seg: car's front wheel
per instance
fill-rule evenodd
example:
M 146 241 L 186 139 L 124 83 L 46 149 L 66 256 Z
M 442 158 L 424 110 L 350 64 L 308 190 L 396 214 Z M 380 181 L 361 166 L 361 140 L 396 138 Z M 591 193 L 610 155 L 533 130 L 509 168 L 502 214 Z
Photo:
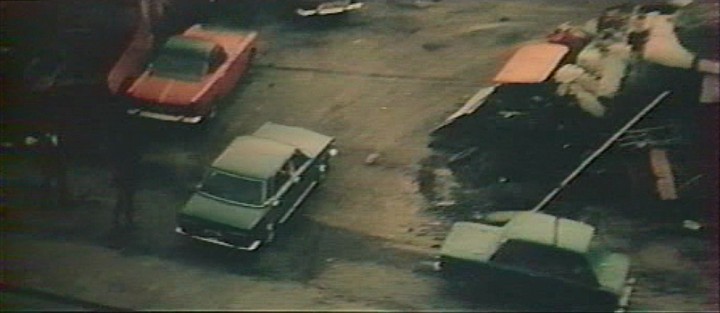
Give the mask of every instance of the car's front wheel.
M 211 124 L 214 124 L 214 119 L 216 118 L 217 114 L 217 108 L 214 104 L 209 110 L 203 117 L 199 122 L 200 128 L 207 132 Z
M 210 120 L 214 119 L 217 115 L 217 107 L 216 105 L 212 105 L 210 109 L 206 115 L 206 120 Z

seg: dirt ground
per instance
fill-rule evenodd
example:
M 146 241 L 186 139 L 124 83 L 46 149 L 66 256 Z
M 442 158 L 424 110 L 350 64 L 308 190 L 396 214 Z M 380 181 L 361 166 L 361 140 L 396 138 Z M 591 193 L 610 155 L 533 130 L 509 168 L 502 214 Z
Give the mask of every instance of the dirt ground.
M 141 190 L 137 196 L 139 228 L 134 234 L 122 237 L 110 232 L 114 192 L 106 159 L 89 153 L 74 159 L 69 177 L 74 200 L 69 208 L 45 208 L 26 170 L 24 184 L 3 209 L 3 281 L 119 307 L 138 309 L 218 309 L 467 310 L 528 309 L 510 304 L 489 304 L 458 297 L 447 291 L 448 282 L 424 268 L 431 261 L 452 220 L 431 210 L 436 204 L 420 191 L 421 164 L 431 156 L 429 133 L 479 89 L 490 84 L 490 79 L 520 44 L 539 39 L 562 22 L 582 23 L 618 1 L 441 1 L 420 7 L 406 4 L 413 1 L 375 1 L 351 14 L 319 20 L 279 20 L 272 7 L 261 7 L 259 14 L 247 22 L 229 8 L 213 17 L 214 22 L 255 28 L 260 32 L 261 50 L 248 79 L 223 103 L 216 120 L 202 128 L 143 122 L 134 124 L 132 131 L 146 143 L 141 166 Z M 251 132 L 267 121 L 305 127 L 336 137 L 340 153 L 334 160 L 328 180 L 312 195 L 273 244 L 252 255 L 187 242 L 173 233 L 175 213 L 187 198 L 203 169 L 233 137 Z M 632 300 L 631 310 L 718 311 L 716 275 L 708 269 L 718 269 L 711 241 L 700 235 L 662 232 L 639 219 L 592 206 L 579 214 L 593 221 L 610 246 L 631 254 L 639 291 Z M 433 173 L 444 180 L 438 194 L 457 187 L 450 171 Z M 32 164 L 12 163 L 15 170 L 32 169 Z M 372 153 L 380 155 L 373 164 L 366 164 L 365 159 Z

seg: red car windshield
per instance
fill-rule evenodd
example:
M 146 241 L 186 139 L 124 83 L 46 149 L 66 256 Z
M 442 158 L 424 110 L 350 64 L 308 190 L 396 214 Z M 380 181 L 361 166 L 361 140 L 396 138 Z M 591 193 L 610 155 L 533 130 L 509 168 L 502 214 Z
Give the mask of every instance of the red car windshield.
M 190 55 L 161 53 L 154 61 L 151 65 L 151 75 L 166 78 L 190 81 L 200 81 L 205 74 L 207 69 L 207 63 L 205 59 Z

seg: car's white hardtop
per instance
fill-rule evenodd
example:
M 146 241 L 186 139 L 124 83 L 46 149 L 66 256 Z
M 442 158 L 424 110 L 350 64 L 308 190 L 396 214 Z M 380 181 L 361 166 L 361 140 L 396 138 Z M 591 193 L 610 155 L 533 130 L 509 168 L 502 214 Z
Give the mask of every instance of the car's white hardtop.
M 333 141 L 333 138 L 313 131 L 298 127 L 288 126 L 267 122 L 254 133 L 253 136 L 272 140 L 277 142 L 286 144 L 297 148 L 309 157 L 314 158 Z
M 550 247 L 567 250 L 583 254 L 588 251 L 594 232 L 594 227 L 580 222 L 541 213 L 527 212 L 522 212 L 513 217 L 508 223 L 501 227 L 469 222 L 459 222 L 454 224 L 441 249 L 441 255 L 454 258 L 482 262 L 487 262 L 504 242 L 508 240 L 518 240 L 531 242 Z
M 254 179 L 264 180 L 273 176 L 281 169 L 284 164 L 297 150 L 295 147 L 272 140 L 251 136 L 239 136 L 233 140 L 230 144 L 217 159 L 213 162 L 212 168 L 239 176 Z
M 213 168 L 239 176 L 262 180 L 273 177 L 294 154 L 300 153 L 310 158 L 315 158 L 320 153 L 332 142 L 333 138 L 306 129 L 267 122 L 251 135 L 240 136 L 234 139 L 224 151 L 212 164 Z
M 519 214 L 509 221 L 504 227 L 504 238 L 522 240 L 572 251 L 583 254 L 587 252 L 594 234 L 595 228 L 587 224 L 577 221 L 541 213 L 528 212 L 524 212 Z
M 469 222 L 458 222 L 453 224 L 451 231 L 445 239 L 440 252 L 441 256 L 451 257 L 457 259 L 473 261 L 486 262 L 490 259 L 501 243 L 501 228 L 494 226 Z

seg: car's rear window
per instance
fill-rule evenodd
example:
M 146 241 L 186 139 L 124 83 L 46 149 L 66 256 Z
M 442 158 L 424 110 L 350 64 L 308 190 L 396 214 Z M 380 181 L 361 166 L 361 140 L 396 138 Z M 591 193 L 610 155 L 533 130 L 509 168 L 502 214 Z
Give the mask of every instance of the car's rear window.
M 584 256 L 573 252 L 524 241 L 514 240 L 510 240 L 503 244 L 490 261 L 499 265 L 511 267 L 521 271 L 537 273 L 551 277 L 560 278 L 586 285 L 593 286 L 599 286 L 593 272 Z
M 261 205 L 263 201 L 263 187 L 264 185 L 262 181 L 248 179 L 231 175 L 217 171 L 212 171 L 206 178 L 201 185 L 200 192 L 216 198 L 235 203 L 256 206 Z

